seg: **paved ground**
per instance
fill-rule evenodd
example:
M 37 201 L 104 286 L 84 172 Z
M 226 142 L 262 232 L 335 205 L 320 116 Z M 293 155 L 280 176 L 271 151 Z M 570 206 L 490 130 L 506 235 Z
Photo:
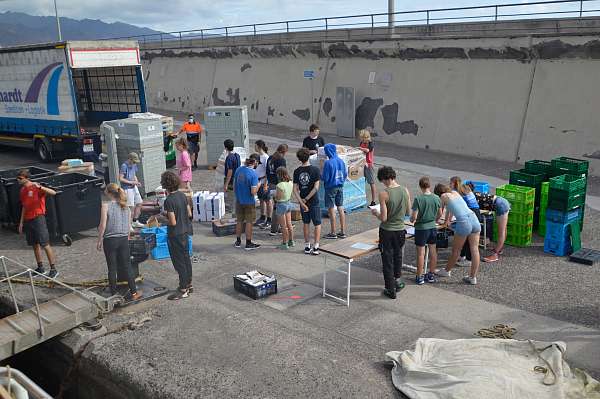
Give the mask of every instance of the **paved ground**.
M 418 337 L 469 338 L 477 329 L 497 323 L 506 323 L 518 328 L 518 339 L 563 340 L 568 344 L 568 360 L 600 377 L 600 299 L 597 293 L 600 278 L 596 267 L 581 266 L 544 254 L 539 239 L 532 248 L 508 248 L 502 262 L 483 266 L 478 287 L 464 286 L 458 281 L 467 270 L 459 269 L 453 278 L 438 285 L 418 287 L 411 283 L 411 274 L 405 275 L 409 283 L 396 302 L 380 297 L 382 283 L 380 258 L 376 255 L 358 261 L 353 270 L 352 306 L 348 309 L 319 295 L 324 259 L 302 255 L 301 248 L 284 253 L 275 249 L 276 240 L 263 233 L 256 235 L 265 248 L 250 254 L 233 248 L 231 238 L 215 238 L 207 225 L 196 224 L 193 249 L 201 260 L 194 266 L 196 294 L 177 304 L 163 299 L 124 309 L 104 320 L 108 324 L 147 314 L 152 319 L 142 328 L 97 339 L 85 355 L 87 368 L 115 384 L 130 380 L 127 397 L 245 397 L 251 391 L 255 397 L 398 397 L 383 361 L 386 351 L 408 349 Z M 435 181 L 441 181 L 458 171 L 466 178 L 489 173 L 489 182 L 500 182 L 512 166 L 471 159 L 462 164 L 455 160 L 428 162 L 431 158 L 408 151 L 401 153 L 387 146 L 377 150 L 376 162 L 392 164 L 398 170 L 400 181 L 415 193 L 417 178 L 426 173 Z M 94 249 L 96 231 L 89 231 L 77 238 L 72 247 L 56 246 L 62 277 L 66 280 L 103 278 L 105 271 L 104 257 Z M 231 275 L 251 268 L 257 268 L 277 274 L 281 287 L 280 294 L 265 301 L 252 301 L 236 293 L 232 288 Z M 0 253 L 31 264 L 34 256 L 24 245 L 24 238 L 3 230 L 0 234 Z M 170 287 L 176 286 L 176 276 L 169 262 L 148 261 L 142 265 L 143 276 Z M 598 211 L 587 208 L 583 245 L 599 248 Z M 354 234 L 376 226 L 376 221 L 366 211 L 349 215 L 349 233 Z M 7 168 L 35 163 L 30 153 L 10 150 L 0 154 L 3 166 Z M 251 125 L 253 139 L 263 135 L 272 149 L 282 140 L 280 128 Z M 202 170 L 194 173 L 194 187 L 201 188 L 213 182 L 212 171 Z M 344 290 L 343 277 L 331 274 L 332 289 Z M 407 244 L 406 262 L 414 263 L 414 247 Z M 292 147 L 303 135 L 295 130 L 288 141 Z M 588 192 L 595 193 L 598 187 L 593 181 Z M 289 165 L 295 161 L 290 154 Z

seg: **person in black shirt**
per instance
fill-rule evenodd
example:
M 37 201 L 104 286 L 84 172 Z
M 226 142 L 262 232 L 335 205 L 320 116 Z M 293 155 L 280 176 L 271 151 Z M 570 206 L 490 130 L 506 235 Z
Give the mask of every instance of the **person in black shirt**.
M 318 154 L 318 148 L 324 147 L 325 143 L 324 139 L 319 136 L 320 132 L 319 126 L 315 124 L 311 124 L 309 130 L 309 135 L 303 141 L 303 148 L 309 149 L 309 155 Z
M 300 205 L 303 223 L 303 230 L 305 242 L 305 254 L 319 255 L 319 245 L 321 229 L 321 210 L 319 202 L 318 194 L 320 183 L 320 169 L 309 164 L 309 151 L 303 147 L 297 153 L 297 158 L 303 164 L 294 171 L 293 182 L 294 184 L 293 193 Z M 311 247 L 310 238 L 310 226 L 311 220 L 314 226 L 314 243 Z
M 273 209 L 272 197 L 274 192 L 276 191 L 276 185 L 279 183 L 276 171 L 280 167 L 287 167 L 285 156 L 288 151 L 288 144 L 280 144 L 275 153 L 269 157 L 266 166 L 266 173 L 268 185 L 268 190 L 271 203 L 269 209 L 268 216 L 271 217 Z M 277 218 L 273 218 L 270 225 L 264 224 L 259 226 L 262 230 L 270 227 L 270 231 L 269 235 L 276 236 L 280 230 Z
M 167 242 L 172 263 L 179 276 L 179 285 L 177 290 L 168 297 L 169 300 L 177 300 L 188 297 L 193 290 L 192 283 L 192 266 L 188 247 L 189 243 L 189 236 L 193 235 L 193 230 L 191 222 L 192 212 L 186 195 L 179 191 L 180 183 L 179 177 L 171 171 L 166 171 L 161 176 L 161 186 L 167 190 L 168 195 L 165 201 L 164 206 L 167 216 L 167 221 L 168 238 Z

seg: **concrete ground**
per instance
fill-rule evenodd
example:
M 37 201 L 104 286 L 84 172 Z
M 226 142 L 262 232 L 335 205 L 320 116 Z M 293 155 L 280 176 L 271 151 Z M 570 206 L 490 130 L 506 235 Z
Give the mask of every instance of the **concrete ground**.
M 381 261 L 377 254 L 358 260 L 352 269 L 352 306 L 348 308 L 319 295 L 325 258 L 307 256 L 302 253 L 299 224 L 295 232 L 299 247 L 287 252 L 275 250 L 277 239 L 259 231 L 255 237 L 264 247 L 252 253 L 234 249 L 232 237 L 218 238 L 213 235 L 208 224 L 195 224 L 194 251 L 200 261 L 194 264 L 194 295 L 175 304 L 163 298 L 119 310 L 102 321 L 108 325 L 145 316 L 151 319 L 138 329 L 98 338 L 84 354 L 85 364 L 97 374 L 97 381 L 109 381 L 124 393 L 122 397 L 361 397 L 401 397 L 392 385 L 384 356 L 387 351 L 410 349 L 418 337 L 468 338 L 481 328 L 503 322 L 517 328 L 516 339 L 561 340 L 568 344 L 567 360 L 572 364 L 600 377 L 600 298 L 597 294 L 600 278 L 596 268 L 577 264 L 544 253 L 539 239 L 529 248 L 507 248 L 501 262 L 482 266 L 478 286 L 465 286 L 459 282 L 466 269 L 457 268 L 454 277 L 434 285 L 417 286 L 412 283 L 413 275 L 406 272 L 407 286 L 395 301 L 382 297 Z M 500 184 L 513 165 L 437 154 L 387 146 L 376 150 L 376 163 L 394 165 L 402 182 L 415 194 L 418 178 L 426 173 L 437 183 L 457 173 L 466 178 L 487 180 L 494 185 Z M 77 237 L 72 247 L 56 246 L 62 279 L 73 281 L 103 278 L 105 273 L 104 257 L 95 249 L 96 231 L 89 231 Z M 265 300 L 254 301 L 234 292 L 231 275 L 256 268 L 278 276 L 280 293 Z M 273 150 L 280 141 L 292 146 L 287 165 L 295 166 L 294 151 L 304 132 L 251 123 L 251 139 L 263 138 Z M 7 231 L 0 231 L 0 254 L 33 265 L 33 253 L 25 246 L 24 238 Z M 147 261 L 141 267 L 142 276 L 169 287 L 175 287 L 177 279 L 170 262 Z M 582 240 L 584 247 L 599 248 L 598 226 L 599 210 L 588 208 Z M 36 163 L 31 153 L 5 149 L 0 155 L 4 169 Z M 348 215 L 350 235 L 376 227 L 376 221 L 366 210 Z M 194 171 L 194 188 L 199 189 L 212 185 L 214 171 Z M 344 276 L 331 273 L 331 289 L 343 293 Z M 597 202 L 598 184 L 593 179 L 588 189 L 591 204 Z M 405 263 L 414 263 L 414 246 L 408 242 Z M 334 269 L 337 264 L 329 257 L 328 270 Z M 441 251 L 441 261 L 447 259 L 448 251 Z M 27 301 L 26 292 L 20 289 L 23 301 Z M 326 219 L 324 233 L 328 232 Z

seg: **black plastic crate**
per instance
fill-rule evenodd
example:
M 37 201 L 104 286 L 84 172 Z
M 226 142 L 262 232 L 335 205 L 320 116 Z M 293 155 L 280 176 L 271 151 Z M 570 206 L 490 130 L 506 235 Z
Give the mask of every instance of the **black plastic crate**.
M 258 286 L 254 286 L 241 279 L 236 276 L 233 276 L 234 289 L 239 292 L 255 300 L 266 297 L 273 294 L 277 294 L 277 280 L 268 283 L 264 283 Z
M 591 249 L 582 248 L 570 255 L 569 260 L 572 262 L 589 265 L 593 265 L 597 262 L 600 262 L 600 251 Z
M 449 230 L 447 229 L 439 229 L 438 231 L 437 229 L 436 246 L 438 248 L 448 248 L 449 244 Z
M 156 246 L 156 235 L 145 235 L 144 237 L 137 235 L 132 237 L 129 241 L 130 255 L 132 256 L 145 255 L 149 255 Z

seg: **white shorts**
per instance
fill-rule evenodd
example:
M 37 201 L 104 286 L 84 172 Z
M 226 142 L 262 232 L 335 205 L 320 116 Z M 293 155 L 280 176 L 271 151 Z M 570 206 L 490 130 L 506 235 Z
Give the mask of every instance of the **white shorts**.
M 134 188 L 126 189 L 125 191 L 127 195 L 127 206 L 132 207 L 142 203 L 143 201 L 138 188 L 136 185 Z

